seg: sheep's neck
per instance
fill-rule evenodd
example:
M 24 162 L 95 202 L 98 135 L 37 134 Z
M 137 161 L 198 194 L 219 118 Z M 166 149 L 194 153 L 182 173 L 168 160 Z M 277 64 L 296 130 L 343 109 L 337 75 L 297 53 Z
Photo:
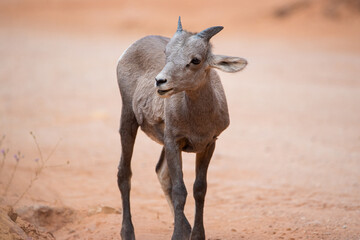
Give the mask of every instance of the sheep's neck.
M 192 91 L 186 91 L 185 94 L 185 99 L 186 105 L 188 108 L 189 112 L 192 112 L 196 114 L 206 113 L 207 114 L 214 109 L 214 93 L 210 83 L 210 81 L 206 81 L 204 84 L 197 89 Z

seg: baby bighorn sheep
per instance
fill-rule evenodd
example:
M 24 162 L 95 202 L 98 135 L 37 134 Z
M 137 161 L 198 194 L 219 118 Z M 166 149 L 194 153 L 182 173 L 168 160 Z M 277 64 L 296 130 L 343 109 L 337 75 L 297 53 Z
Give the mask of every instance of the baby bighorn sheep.
M 227 104 L 223 88 L 219 77 L 214 68 L 229 72 L 236 72 L 242 70 L 247 64 L 246 59 L 212 54 L 209 40 L 224 28 L 220 26 L 211 27 L 195 34 L 183 30 L 179 17 L 177 31 L 171 39 L 160 36 L 148 36 L 137 41 L 128 48 L 119 59 L 117 70 L 117 75 L 122 101 L 122 106 L 120 130 L 122 155 L 118 169 L 118 185 L 122 196 L 123 218 L 121 233 L 122 240 L 135 239 L 134 230 L 131 218 L 129 197 L 130 193 L 131 161 L 137 130 L 139 126 L 149 137 L 164 146 L 155 170 L 174 216 L 174 225 L 172 240 L 205 239 L 205 233 L 203 223 L 203 214 L 204 202 L 207 186 L 206 176 L 209 163 L 215 148 L 215 142 L 220 133 L 229 126 L 229 118 Z M 184 214 L 184 208 L 187 192 L 183 179 L 181 151 L 196 153 L 196 178 L 193 188 L 193 193 L 196 203 L 195 220 L 193 230 Z

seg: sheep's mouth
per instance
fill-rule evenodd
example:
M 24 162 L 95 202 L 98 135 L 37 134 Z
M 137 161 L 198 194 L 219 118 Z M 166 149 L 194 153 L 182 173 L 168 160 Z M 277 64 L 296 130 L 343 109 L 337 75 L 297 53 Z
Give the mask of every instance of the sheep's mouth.
M 173 90 L 173 88 L 165 90 L 159 90 L 156 92 L 160 95 L 163 95 Z

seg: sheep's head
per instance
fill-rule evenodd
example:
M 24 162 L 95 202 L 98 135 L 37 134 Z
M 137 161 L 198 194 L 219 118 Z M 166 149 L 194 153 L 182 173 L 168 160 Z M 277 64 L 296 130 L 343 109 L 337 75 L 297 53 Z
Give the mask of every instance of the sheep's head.
M 223 29 L 222 25 L 208 28 L 198 33 L 191 33 L 183 30 L 179 16 L 178 27 L 176 32 L 167 45 L 165 50 L 166 58 L 166 63 L 163 69 L 155 78 L 157 90 L 158 94 L 163 97 L 168 97 L 176 93 L 183 91 L 193 91 L 203 85 L 208 78 L 206 76 L 210 68 L 217 68 L 226 72 L 236 72 L 241 70 L 247 65 L 247 61 L 243 58 L 218 55 L 213 55 L 211 51 L 211 45 L 209 41 L 212 37 Z

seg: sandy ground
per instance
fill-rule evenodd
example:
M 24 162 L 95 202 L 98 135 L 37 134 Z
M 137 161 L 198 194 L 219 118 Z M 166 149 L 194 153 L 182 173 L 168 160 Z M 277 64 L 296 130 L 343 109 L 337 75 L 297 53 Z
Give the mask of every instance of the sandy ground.
M 197 31 L 212 25 L 224 24 L 225 30 L 212 40 L 215 53 L 245 57 L 249 62 L 247 69 L 237 74 L 220 73 L 229 103 L 231 125 L 219 138 L 208 176 L 208 188 L 205 210 L 205 226 L 208 239 L 360 239 L 360 32 L 359 17 L 341 10 L 338 17 L 333 20 L 318 14 L 320 4 L 284 19 L 277 19 L 272 15 L 274 7 L 287 1 L 260 1 L 254 5 L 244 1 L 211 2 L 210 6 L 200 8 L 202 1 L 189 10 L 191 1 L 169 7 L 162 1 L 137 3 L 106 1 L 102 6 L 91 0 L 88 5 L 81 1 L 51 1 L 48 5 L 38 0 L 31 5 L 27 0 L 18 5 L 5 1 L 1 4 L 0 27 L 0 133 L 6 135 L 0 149 L 10 149 L 0 173 L 1 206 L 12 205 L 21 218 L 31 222 L 37 229 L 52 233 L 56 239 L 120 239 L 121 203 L 116 181 L 117 166 L 120 153 L 118 127 L 121 105 L 115 74 L 117 59 L 128 46 L 140 37 L 150 33 L 170 36 L 176 27 L 177 15 L 182 15 L 184 28 Z M 161 147 L 139 132 L 132 161 L 132 214 L 137 239 L 169 239 L 172 232 L 172 218 L 154 171 Z M 183 167 L 186 185 L 189 193 L 185 211 L 189 221 L 193 222 L 194 202 L 191 189 L 194 178 L 194 154 L 185 154 Z M 40 156 L 30 130 L 34 133 L 45 160 L 58 143 L 57 148 L 28 192 L 14 205 L 31 182 L 41 161 L 36 161 Z M 24 155 L 17 165 L 13 155 L 19 151 Z M 164 21 L 160 13 L 173 19 Z M 16 170 L 10 186 L 9 182 L 15 166 Z

